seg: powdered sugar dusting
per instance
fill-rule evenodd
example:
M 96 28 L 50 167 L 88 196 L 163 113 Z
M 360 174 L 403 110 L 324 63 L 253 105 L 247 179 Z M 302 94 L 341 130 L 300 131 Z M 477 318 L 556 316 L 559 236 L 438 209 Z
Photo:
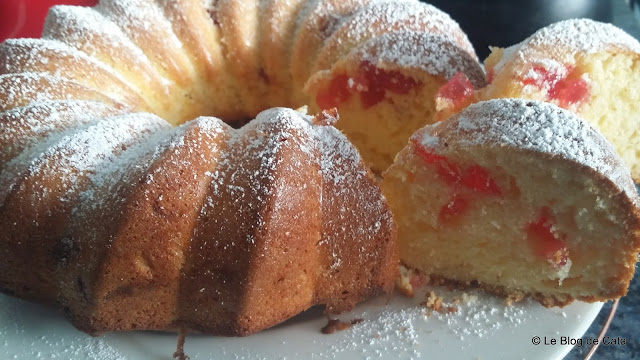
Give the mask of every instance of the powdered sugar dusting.
M 372 39 L 361 45 L 349 57 L 366 60 L 381 68 L 387 67 L 413 69 L 420 69 L 434 75 L 442 76 L 448 80 L 460 72 L 464 72 L 472 82 L 475 88 L 482 88 L 485 84 L 485 78 L 482 69 L 474 58 L 446 37 L 422 32 L 403 31 L 389 32 Z
M 363 318 L 364 321 L 347 330 L 340 340 L 320 352 L 312 354 L 311 359 L 347 358 L 348 354 L 358 353 L 363 359 L 386 358 L 418 359 L 427 358 L 434 349 L 444 346 L 439 342 L 446 338 L 449 346 L 455 346 L 456 350 L 466 347 L 482 338 L 489 338 L 500 332 L 516 329 L 529 323 L 533 320 L 527 309 L 537 305 L 528 300 L 512 306 L 506 306 L 501 299 L 475 291 L 465 292 L 440 288 L 429 288 L 420 290 L 413 299 L 394 300 L 399 303 L 393 306 L 369 307 L 365 310 L 352 312 L 347 318 Z M 426 293 L 433 290 L 442 298 L 442 312 L 433 311 L 418 303 L 427 298 Z M 441 328 L 445 335 L 440 332 L 431 331 L 425 332 L 424 328 Z
M 0 87 L 4 92 L 0 98 L 0 111 L 5 111 L 13 108 L 43 101 L 52 100 L 82 99 L 101 100 L 107 100 L 108 102 L 115 103 L 113 100 L 109 101 L 107 96 L 101 94 L 82 85 L 72 81 L 43 74 L 24 72 L 19 74 L 12 74 L 0 75 Z
M 362 355 L 362 359 L 371 359 L 376 358 L 417 359 L 421 358 L 426 349 L 421 345 L 419 329 L 420 325 L 428 320 L 423 307 L 409 307 L 405 309 L 388 310 L 383 308 L 378 311 L 354 315 L 360 319 L 361 315 L 365 320 L 349 329 L 345 337 L 335 344 L 328 347 L 324 351 L 312 354 L 310 359 L 320 359 L 343 358 L 346 353 L 356 351 Z
M 496 73 L 501 71 L 503 68 L 508 62 L 517 52 L 520 48 L 522 45 L 522 43 L 519 43 L 503 49 L 502 48 L 503 53 L 500 59 L 493 68 Z M 492 48 L 491 47 L 492 51 L 496 49 Z
M 24 72 L 24 67 L 32 67 L 36 64 L 49 64 L 54 67 L 63 65 L 76 66 L 80 62 L 95 63 L 94 59 L 89 57 L 80 51 L 56 40 L 35 39 L 27 38 L 20 38 L 18 39 L 8 39 L 0 45 L 0 50 L 6 57 L 1 69 L 6 73 Z M 70 64 L 57 61 L 56 57 L 62 57 L 63 55 Z M 50 73 L 54 76 L 59 76 L 59 73 Z M 61 69 L 56 70 L 61 72 Z
M 214 228 L 218 233 L 230 235 L 212 241 L 222 252 L 238 246 L 251 247 L 258 245 L 256 230 L 268 224 L 269 228 L 288 225 L 292 219 L 280 219 L 272 214 L 289 213 L 298 206 L 300 193 L 308 193 L 308 187 L 322 191 L 316 195 L 316 191 L 309 191 L 320 199 L 306 199 L 321 205 L 317 212 L 293 215 L 295 221 L 310 220 L 320 215 L 324 219 L 320 243 L 322 256 L 327 256 L 327 278 L 331 279 L 331 272 L 338 272 L 358 264 L 373 266 L 381 259 L 380 251 L 386 251 L 377 239 L 386 238 L 393 227 L 393 222 L 385 204 L 385 200 L 356 150 L 337 129 L 328 125 L 311 125 L 311 118 L 289 109 L 276 108 L 264 111 L 253 121 L 241 129 L 234 131 L 227 151 L 223 152 L 216 169 L 209 174 L 211 181 L 209 193 L 205 199 L 200 215 L 202 224 L 195 230 L 196 234 L 207 234 Z M 246 236 L 239 236 L 229 223 L 246 229 Z M 228 198 L 237 199 L 232 204 L 220 200 Z M 260 211 L 267 205 L 274 211 Z M 235 220 L 223 220 L 232 215 Z
M 306 134 L 310 133 L 310 124 L 302 119 L 302 115 L 290 109 L 274 108 L 261 112 L 257 118 L 240 130 L 234 131 L 230 143 L 231 148 L 241 146 L 246 154 L 253 154 L 252 159 L 260 159 L 258 166 L 248 164 L 253 160 L 249 158 L 243 160 L 232 156 L 233 152 L 227 152 L 222 155 L 218 169 L 211 174 L 212 182 L 212 192 L 205 202 L 206 206 L 202 208 L 203 213 L 207 211 L 208 207 L 215 207 L 218 197 L 227 192 L 243 197 L 247 196 L 257 202 L 252 207 L 262 203 L 278 189 L 273 187 L 276 180 L 275 172 L 282 162 L 276 155 L 285 144 L 284 141 L 292 141 L 299 150 L 306 155 L 290 160 L 292 164 L 289 171 L 295 173 L 295 166 L 306 166 L 313 157 L 314 151 L 313 145 L 306 141 L 302 141 L 291 135 L 297 133 Z M 248 181 L 239 181 L 242 176 L 248 177 Z M 258 219 L 259 226 L 264 219 Z M 227 177 L 231 182 L 226 182 Z M 276 133 L 274 129 L 280 129 Z
M 520 43 L 504 50 L 503 56 L 494 70 L 499 71 L 508 61 L 513 60 L 523 63 L 540 60 L 540 51 L 544 51 L 544 56 L 564 63 L 573 64 L 577 53 L 593 54 L 601 51 L 612 50 L 616 48 L 640 53 L 640 43 L 633 37 L 613 25 L 588 19 L 571 19 L 555 23 L 541 29 Z
M 583 51 L 589 54 L 603 50 L 612 45 L 627 49 L 640 54 L 640 43 L 635 38 L 613 25 L 607 23 L 603 23 L 588 19 L 572 19 L 555 23 L 539 30 L 524 42 L 534 45 L 544 45 L 554 47 L 559 45 L 567 47 L 575 51 Z
M 506 146 L 546 153 L 575 161 L 591 168 L 603 174 L 620 187 L 634 202 L 638 203 L 638 197 L 629 172 L 609 142 L 585 121 L 568 111 L 551 104 L 519 99 L 498 99 L 474 104 L 457 114 L 446 127 L 454 132 L 458 143 L 463 146 Z
M 32 39 L 22 38 L 20 39 L 8 39 L 0 45 L 0 52 L 6 57 L 0 68 L 0 73 L 21 73 L 26 71 L 41 72 L 57 77 L 73 79 L 84 84 L 91 84 L 90 79 L 96 78 L 103 79 L 116 83 L 122 84 L 118 90 L 127 89 L 137 89 L 136 85 L 123 77 L 113 69 L 95 58 L 89 56 L 84 53 L 57 40 L 43 39 Z M 119 96 L 117 91 L 110 94 L 121 101 L 127 97 Z M 110 90 L 112 86 L 102 83 L 101 85 Z
M 326 39 L 332 35 L 340 23 L 341 19 L 349 16 L 366 4 L 385 0 L 354 0 L 334 1 L 308 0 L 302 8 L 296 20 L 296 30 L 294 34 L 294 42 L 292 52 L 292 56 L 297 60 L 291 62 L 294 86 L 302 87 L 311 74 L 311 68 L 321 47 L 322 47 Z
M 53 190 L 46 184 L 53 184 L 60 201 L 69 201 L 83 187 L 86 175 L 94 173 L 98 168 L 115 161 L 122 149 L 144 139 L 149 134 L 169 125 L 159 118 L 149 118 L 131 114 L 115 118 L 105 118 L 74 129 L 58 138 L 54 136 L 25 151 L 7 164 L 0 175 L 0 203 L 4 202 L 7 195 L 22 179 L 23 171 L 30 179 L 39 179 L 40 189 L 37 193 L 30 194 L 35 202 L 42 198 L 46 198 Z
M 124 148 L 118 155 L 106 159 L 88 175 L 83 187 L 73 195 L 78 199 L 71 211 L 69 224 L 66 231 L 73 246 L 78 249 L 77 256 L 73 261 L 62 260 L 59 264 L 57 274 L 59 294 L 57 299 L 59 303 L 69 308 L 71 313 L 80 313 L 79 308 L 86 306 L 87 298 L 80 295 L 76 285 L 81 274 L 93 274 L 101 264 L 100 258 L 111 247 L 110 243 L 113 239 L 113 224 L 117 222 L 122 214 L 122 208 L 137 183 L 144 180 L 144 176 L 160 147 L 165 147 L 170 136 L 176 129 L 160 119 L 150 114 L 132 114 L 121 120 L 130 119 L 152 124 L 154 131 L 148 132 L 134 143 Z
M 385 199 L 356 149 L 337 129 L 330 125 L 313 127 L 320 151 L 320 169 L 323 181 L 322 206 L 323 218 L 322 239 L 320 244 L 331 257 L 332 261 L 330 270 L 338 273 L 344 269 L 373 266 L 380 260 L 380 251 L 393 251 L 378 245 L 380 240 L 393 237 L 394 225 L 391 213 L 388 210 Z M 374 266 L 370 271 L 377 271 Z
M 47 17 L 42 38 L 47 39 L 56 39 L 89 55 L 109 65 L 116 71 L 121 72 L 124 78 L 140 78 L 142 82 L 154 84 L 154 88 L 161 89 L 157 92 L 166 94 L 168 82 L 157 71 L 144 53 L 127 37 L 116 23 L 108 19 L 92 8 L 59 5 L 51 8 Z M 122 67 L 121 63 L 126 63 L 127 67 Z
M 64 100 L 62 101 L 49 101 L 38 103 L 23 107 L 15 108 L 0 114 L 0 143 L 4 144 L 0 150 L 0 169 L 4 167 L 4 163 L 16 156 L 24 149 L 33 145 L 50 134 L 63 132 L 74 126 L 82 125 L 94 118 L 118 114 L 122 110 L 98 101 Z
M 184 53 L 183 45 L 174 32 L 171 24 L 162 11 L 154 1 L 142 0 L 102 0 L 95 9 L 116 23 L 120 28 L 142 51 L 155 64 L 163 71 L 164 75 L 176 81 L 180 81 L 180 76 L 191 69 L 192 65 Z
M 240 360 L 275 359 L 420 359 L 429 358 L 444 359 L 452 353 L 471 359 L 493 359 L 497 348 L 502 349 L 503 358 L 520 358 L 524 352 L 536 355 L 539 348 L 530 343 L 533 335 L 551 337 L 568 336 L 581 338 L 582 332 L 595 317 L 601 305 L 577 302 L 562 309 L 547 309 L 534 302 L 525 301 L 507 307 L 502 299 L 480 292 L 451 290 L 430 287 L 426 289 L 442 297 L 444 306 L 456 306 L 458 311 L 427 314 L 428 309 L 419 304 L 425 300 L 424 291 L 419 291 L 414 299 L 395 295 L 389 302 L 384 296 L 360 305 L 353 311 L 339 316 L 344 322 L 359 318 L 365 319 L 349 329 L 329 335 L 321 334 L 319 329 L 327 323 L 326 317 L 319 308 L 314 308 L 289 322 L 250 337 L 228 338 L 191 334 L 187 336 L 185 352 L 194 360 L 225 358 Z M 7 359 L 17 358 L 40 359 L 85 359 L 89 360 L 136 359 L 140 356 L 154 358 L 170 357 L 175 348 L 175 335 L 169 334 L 136 332 L 108 334 L 96 339 L 76 330 L 53 310 L 0 295 L 0 340 L 0 358 Z M 505 343 L 523 344 L 515 347 L 504 346 Z M 48 326 L 37 326 L 44 321 Z
M 348 174 L 343 170 L 347 168 L 356 170 L 357 177 L 368 177 L 367 170 L 363 167 L 358 165 L 362 163 L 360 155 L 355 148 L 337 129 L 332 126 L 321 126 L 316 128 L 316 135 L 319 141 L 321 148 L 320 167 L 325 181 L 333 183 L 339 191 L 346 191 L 348 182 L 358 180 L 350 177 L 355 174 Z
M 439 138 L 435 136 L 431 136 L 428 132 L 424 132 L 420 140 L 421 144 L 425 145 L 426 147 L 433 148 L 439 146 Z
M 106 211 L 105 204 L 112 204 L 103 200 L 118 193 L 118 189 L 123 186 L 130 186 L 135 176 L 128 183 L 124 177 L 131 177 L 142 169 L 146 169 L 151 160 L 151 156 L 157 152 L 158 147 L 166 141 L 169 135 L 175 129 L 159 118 L 150 114 L 140 113 L 124 115 L 119 119 L 110 119 L 112 123 L 124 122 L 139 123 L 143 125 L 137 125 L 138 129 L 135 133 L 138 137 L 136 142 L 125 148 L 126 150 L 116 156 L 111 156 L 100 163 L 101 166 L 94 171 L 88 179 L 91 185 L 80 192 L 80 206 L 73 211 L 75 212 L 89 211 L 101 208 Z M 127 131 L 123 126 L 115 125 L 121 131 Z
M 326 42 L 320 53 L 316 66 L 317 70 L 328 69 L 333 63 L 346 54 L 354 47 L 370 39 L 391 31 L 406 31 L 429 32 L 448 38 L 470 54 L 475 60 L 475 53 L 471 44 L 456 22 L 445 13 L 430 5 L 417 2 L 404 2 L 376 2 L 364 7 L 353 15 L 342 19 L 342 24 Z
M 74 329 L 71 325 L 63 321 L 54 310 L 38 305 L 25 302 L 21 300 L 0 295 L 0 336 L 4 340 L 4 344 L 0 340 L 0 358 L 9 360 L 14 359 L 46 360 L 55 359 L 124 360 L 129 359 L 119 350 L 102 337 L 91 337 Z M 43 319 L 47 319 L 46 326 L 32 326 L 36 322 L 40 323 Z M 53 323 L 55 328 L 50 327 Z
M 259 4 L 269 11 L 269 21 L 264 21 L 265 30 L 269 32 L 265 34 L 273 45 L 281 47 L 283 51 L 288 51 L 290 48 L 289 44 L 294 31 L 298 12 L 306 4 L 307 0 L 293 0 L 279 1 L 275 0 L 264 4 Z

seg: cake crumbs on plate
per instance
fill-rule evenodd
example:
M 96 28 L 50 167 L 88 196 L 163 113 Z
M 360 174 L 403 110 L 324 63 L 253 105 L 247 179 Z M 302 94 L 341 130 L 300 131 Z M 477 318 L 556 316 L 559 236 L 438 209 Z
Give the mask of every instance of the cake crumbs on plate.
M 185 354 L 184 350 L 184 346 L 186 339 L 187 330 L 183 327 L 179 330 L 177 338 L 177 348 L 175 352 L 173 354 L 173 358 L 179 360 L 187 360 L 191 359 Z
M 441 296 L 437 296 L 434 291 L 430 291 L 425 302 L 421 303 L 427 307 L 427 308 L 437 312 L 440 312 L 442 309 L 442 305 L 443 299 Z
M 425 274 L 416 269 L 410 268 L 400 264 L 399 267 L 399 275 L 396 280 L 395 288 L 402 294 L 408 297 L 414 297 L 416 288 L 424 286 L 430 283 L 430 278 Z
M 354 325 L 360 323 L 365 320 L 361 318 L 357 318 L 346 322 L 339 319 L 329 319 L 327 324 L 320 331 L 324 334 L 332 334 L 338 331 L 342 331 L 350 328 Z
M 520 292 L 515 292 L 508 294 L 504 301 L 504 303 L 508 306 L 510 306 L 523 300 L 524 298 L 524 293 Z

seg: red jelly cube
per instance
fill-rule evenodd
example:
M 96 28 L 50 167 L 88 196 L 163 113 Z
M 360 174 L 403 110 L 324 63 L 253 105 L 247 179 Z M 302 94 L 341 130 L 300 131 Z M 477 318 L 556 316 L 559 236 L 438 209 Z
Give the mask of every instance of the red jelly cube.
M 560 267 L 565 265 L 567 261 L 567 253 L 564 239 L 565 235 L 553 230 L 555 220 L 549 208 L 541 208 L 540 215 L 536 221 L 528 224 L 525 230 L 531 245 L 537 255 L 543 257 L 556 266 Z
M 472 95 L 474 90 L 473 85 L 466 75 L 460 72 L 455 75 L 437 91 L 435 98 L 446 99 L 444 100 L 450 101 L 454 109 L 456 109 L 463 105 L 468 98 Z

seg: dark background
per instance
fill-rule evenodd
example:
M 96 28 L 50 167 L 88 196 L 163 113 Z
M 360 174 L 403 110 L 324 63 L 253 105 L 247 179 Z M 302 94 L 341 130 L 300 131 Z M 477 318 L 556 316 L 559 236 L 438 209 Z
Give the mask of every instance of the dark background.
M 589 18 L 605 22 L 611 22 L 613 17 L 612 1 L 624 3 L 624 0 L 527 0 L 523 1 L 515 0 L 428 0 L 423 2 L 430 3 L 448 13 L 459 23 L 473 44 L 480 59 L 484 60 L 489 53 L 488 45 L 506 47 L 520 42 L 540 28 L 557 21 L 570 18 Z

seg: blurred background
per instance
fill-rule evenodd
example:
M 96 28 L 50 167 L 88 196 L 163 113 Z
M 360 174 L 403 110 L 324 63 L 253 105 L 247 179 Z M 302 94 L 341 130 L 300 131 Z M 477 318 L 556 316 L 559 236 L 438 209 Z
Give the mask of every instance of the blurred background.
M 640 28 L 634 14 L 640 19 L 640 0 L 421 0 L 436 6 L 449 13 L 465 29 L 481 60 L 489 54 L 488 45 L 504 47 L 515 44 L 525 39 L 539 28 L 563 19 L 585 17 L 605 22 L 612 22 L 640 40 Z M 96 4 L 99 0 L 0 0 L 0 41 L 10 37 L 39 37 L 47 10 L 53 4 L 65 4 L 91 6 Z
M 508 0 L 423 0 L 430 3 L 450 14 L 459 23 L 474 45 L 480 59 L 484 59 L 489 54 L 488 45 L 506 47 L 520 42 L 540 28 L 563 19 L 574 18 L 589 18 L 604 22 L 611 22 L 636 37 L 640 39 L 640 28 L 634 16 L 634 11 L 640 16 L 640 0 L 524 0 L 520 1 Z

